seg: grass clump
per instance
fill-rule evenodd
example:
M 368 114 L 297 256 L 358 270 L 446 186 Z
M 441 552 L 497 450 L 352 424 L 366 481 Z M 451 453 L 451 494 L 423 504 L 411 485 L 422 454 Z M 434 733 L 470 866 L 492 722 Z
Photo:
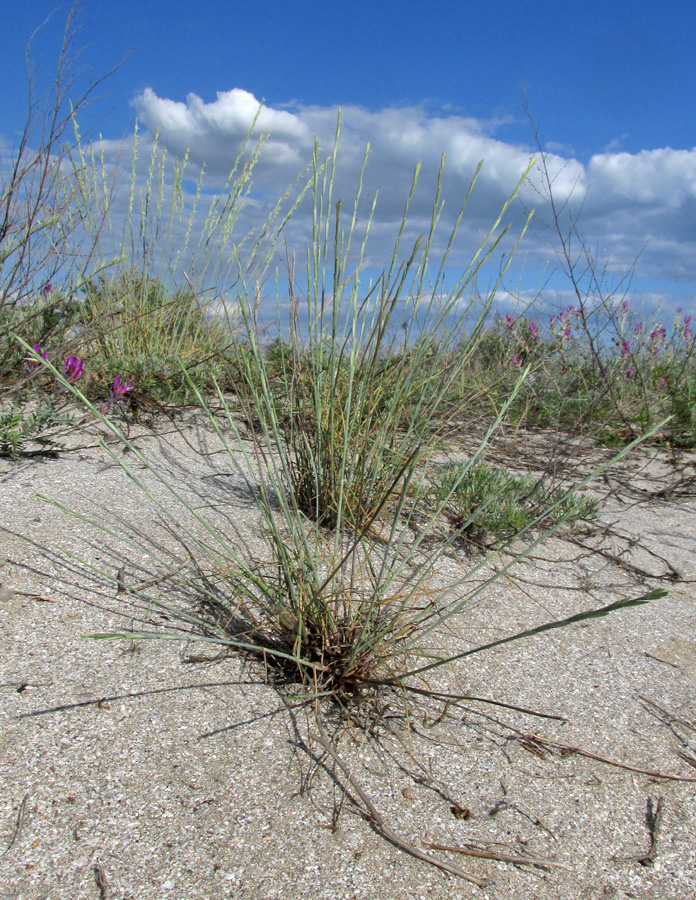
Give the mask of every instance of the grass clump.
M 206 641 L 251 655 L 283 679 L 304 684 L 305 696 L 331 699 L 346 708 L 388 686 L 423 691 L 425 673 L 483 649 L 437 651 L 438 634 L 563 520 L 590 510 L 572 499 L 574 491 L 544 496 L 526 482 L 483 470 L 480 460 L 522 386 L 528 371 L 523 368 L 466 469 L 442 478 L 435 461 L 449 416 L 453 389 L 480 342 L 480 326 L 465 330 L 461 295 L 500 240 L 499 218 L 453 292 L 442 295 L 441 280 L 445 259 L 430 273 L 430 239 L 416 240 L 402 264 L 398 262 L 405 215 L 391 263 L 381 277 L 363 286 L 362 261 L 369 221 L 358 240 L 358 198 L 345 226 L 340 201 L 331 202 L 336 154 L 321 162 L 316 154 L 313 173 L 314 237 L 307 254 L 307 281 L 302 287 L 289 267 L 290 321 L 276 320 L 280 339 L 269 348 L 266 329 L 259 321 L 257 288 L 247 292 L 243 276 L 237 298 L 242 336 L 232 349 L 237 391 L 231 398 L 219 388 L 212 408 L 198 389 L 197 398 L 227 451 L 229 463 L 241 477 L 261 519 L 266 552 L 252 557 L 199 506 L 192 506 L 108 419 L 104 422 L 132 452 L 127 456 L 152 470 L 173 500 L 160 511 L 182 540 L 190 566 L 161 557 L 162 569 L 181 584 L 180 596 L 197 599 L 178 608 L 165 594 L 130 592 L 143 603 L 143 626 L 156 610 L 182 626 L 168 636 Z M 504 566 L 486 570 L 487 554 L 444 584 L 436 576 L 438 564 L 458 540 L 464 521 L 445 539 L 433 542 L 443 515 L 456 506 L 469 522 L 489 522 L 502 532 L 512 527 L 523 544 Z M 146 627 L 110 637 L 162 638 L 159 628 Z M 646 601 L 645 597 L 586 612 L 589 617 Z M 437 226 L 439 196 L 434 206 L 429 239 Z M 114 456 L 134 480 L 139 480 L 121 456 Z M 99 415 L 74 382 L 70 388 Z M 524 631 L 495 644 L 529 635 Z M 533 631 L 559 627 L 556 621 Z M 288 307 L 279 294 L 278 311 Z M 441 478 L 434 496 L 433 476 Z
M 192 400 L 191 383 L 204 390 L 211 387 L 213 373 L 221 374 L 220 360 L 225 338 L 208 318 L 205 309 L 190 290 L 171 291 L 158 279 L 145 276 L 140 272 L 128 270 L 109 278 L 104 276 L 85 287 L 84 323 L 80 336 L 80 344 L 84 353 L 91 361 L 92 368 L 100 373 L 107 382 L 119 375 L 137 385 L 137 395 L 140 403 L 186 403 Z
M 287 336 L 268 347 L 263 342 L 252 301 L 243 295 L 238 298 L 243 342 L 236 359 L 236 371 L 243 376 L 236 391 L 248 421 L 263 422 L 262 439 L 279 459 L 280 472 L 274 473 L 274 489 L 291 493 L 293 511 L 339 533 L 346 528 L 360 533 L 394 499 L 398 507 L 400 486 L 413 478 L 418 465 L 430 455 L 448 413 L 452 387 L 461 376 L 461 368 L 476 350 L 480 327 L 495 290 L 474 328 L 464 329 L 472 310 L 462 297 L 507 230 L 497 233 L 510 199 L 454 288 L 443 296 L 441 290 L 444 267 L 468 198 L 464 204 L 437 272 L 429 272 L 429 247 L 441 209 L 440 188 L 436 196 L 428 241 L 417 240 L 403 263 L 398 262 L 400 242 L 407 223 L 404 215 L 390 267 L 365 289 L 362 283 L 362 262 L 372 217 L 363 225 L 361 240 L 357 223 L 360 190 L 346 224 L 340 200 L 331 210 L 335 154 L 323 166 L 315 156 L 313 186 L 315 214 L 314 242 L 308 253 L 307 286 L 299 287 L 292 269 L 289 273 L 290 322 L 277 321 L 278 330 Z M 461 347 L 457 358 L 448 351 L 456 342 Z M 358 258 L 353 268 L 351 253 Z

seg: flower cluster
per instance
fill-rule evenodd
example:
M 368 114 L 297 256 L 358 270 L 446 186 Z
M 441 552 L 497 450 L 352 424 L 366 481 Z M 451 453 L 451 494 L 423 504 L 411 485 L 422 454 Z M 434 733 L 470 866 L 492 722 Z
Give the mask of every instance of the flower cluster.
M 516 319 L 514 315 L 508 313 L 501 318 L 498 324 L 502 328 L 505 339 L 506 350 L 510 353 L 506 357 L 506 362 L 514 368 L 521 368 L 529 357 L 536 358 L 543 345 L 539 324 L 535 322 L 528 323 L 524 318 Z
M 663 389 L 669 386 L 669 380 L 665 375 L 665 367 L 669 368 L 678 354 L 684 352 L 690 355 L 694 348 L 694 334 L 691 328 L 692 317 L 688 315 L 682 318 L 682 308 L 676 308 L 674 322 L 671 328 L 664 326 L 661 321 L 645 322 L 634 315 L 627 300 L 623 300 L 614 311 L 615 326 L 618 334 L 612 341 L 620 351 L 620 358 L 625 367 L 628 362 L 628 367 L 622 368 L 623 375 L 629 380 L 641 375 L 647 375 L 648 371 L 654 373 L 654 383 L 658 388 Z
M 41 359 L 46 360 L 47 358 L 47 351 L 43 351 L 38 343 L 35 343 L 32 348 L 33 352 L 40 358 L 32 357 L 26 357 L 27 363 L 26 371 L 30 375 L 35 374 L 42 366 Z
M 581 317 L 581 313 L 573 305 L 569 305 L 565 310 L 561 311 L 559 315 L 551 315 L 549 321 L 549 327 L 552 333 L 563 343 L 573 336 L 573 326 Z
M 69 354 L 64 361 L 63 368 L 66 381 L 73 385 L 84 375 L 84 359 Z M 43 350 L 39 344 L 35 343 L 32 348 L 33 355 L 25 357 L 27 374 L 31 376 L 37 373 L 42 367 L 42 360 L 47 360 L 47 351 Z M 114 401 L 118 402 L 122 401 L 126 393 L 133 390 L 134 386 L 117 375 L 109 390 L 108 406 L 111 406 Z M 96 375 L 89 375 L 90 379 L 95 379 Z
M 82 377 L 84 366 L 84 359 L 80 359 L 69 354 L 64 363 L 64 368 L 65 376 L 68 382 L 74 383 Z
M 133 390 L 133 386 L 126 381 L 122 382 L 120 376 L 116 376 L 113 386 L 110 389 L 110 399 L 114 399 L 118 401 L 123 399 L 124 395 L 129 391 Z

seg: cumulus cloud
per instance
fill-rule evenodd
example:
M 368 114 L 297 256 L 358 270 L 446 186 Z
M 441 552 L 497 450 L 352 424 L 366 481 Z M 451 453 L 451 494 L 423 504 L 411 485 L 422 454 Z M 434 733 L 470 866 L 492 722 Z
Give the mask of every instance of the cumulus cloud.
M 267 163 L 290 168 L 299 166 L 304 152 L 311 146 L 312 136 L 307 127 L 298 117 L 284 111 L 265 108 L 248 92 L 238 89 L 218 93 L 216 101 L 207 104 L 195 94 L 188 94 L 185 103 L 160 98 L 149 87 L 135 99 L 133 104 L 141 121 L 153 132 L 158 132 L 161 140 L 167 148 L 180 155 L 188 150 L 193 160 L 206 165 L 216 174 L 227 175 L 245 139 L 256 121 L 256 131 L 268 133 L 270 138 L 267 148 Z
M 480 161 L 484 163 L 463 222 L 461 252 L 464 257 L 491 225 L 527 167 L 535 147 L 509 143 L 496 137 L 496 124 L 444 113 L 434 114 L 419 106 L 373 110 L 349 105 L 341 109 L 341 133 L 335 194 L 348 200 L 355 194 L 366 144 L 370 144 L 370 157 L 363 189 L 366 209 L 375 192 L 380 192 L 373 232 L 377 241 L 376 254 L 385 248 L 399 223 L 416 164 L 423 164 L 420 184 L 409 211 L 414 231 L 428 226 L 441 156 L 447 157 L 443 183 L 443 235 L 454 221 Z M 629 267 L 641 253 L 641 268 L 650 276 L 696 281 L 696 151 L 666 148 L 638 153 L 601 152 L 584 164 L 559 145 L 545 157 L 558 208 L 581 210 L 580 227 L 587 244 L 603 248 L 609 269 L 618 272 Z M 167 149 L 180 156 L 188 150 L 191 160 L 205 165 L 210 177 L 222 184 L 253 125 L 255 137 L 266 133 L 267 144 L 254 174 L 255 191 L 275 196 L 311 161 L 315 138 L 324 152 L 332 150 L 339 108 L 295 105 L 280 110 L 264 106 L 252 94 L 240 89 L 219 93 L 212 103 L 190 93 L 184 103 L 159 97 L 149 88 L 132 101 L 140 121 Z M 515 230 L 534 206 L 539 224 L 549 220 L 540 173 L 534 169 L 507 218 Z M 530 239 L 525 247 L 540 266 L 548 249 Z

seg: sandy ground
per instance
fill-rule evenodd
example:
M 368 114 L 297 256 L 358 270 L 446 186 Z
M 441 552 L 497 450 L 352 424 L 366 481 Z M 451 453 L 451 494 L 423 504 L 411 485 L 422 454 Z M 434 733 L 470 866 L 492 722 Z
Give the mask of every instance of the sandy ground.
M 688 490 L 653 500 L 634 487 L 656 490 L 669 465 L 646 467 L 644 456 L 623 468 L 603 515 L 624 538 L 606 537 L 602 556 L 555 537 L 492 589 L 482 604 L 462 615 L 448 638 L 456 649 L 482 643 L 516 630 L 664 585 L 668 598 L 480 654 L 439 676 L 438 686 L 561 717 L 542 718 L 471 700 L 445 709 L 442 704 L 411 704 L 408 722 L 397 699 L 385 694 L 373 734 L 356 727 L 343 733 L 338 750 L 390 829 L 424 851 L 428 843 L 538 860 L 527 865 L 430 850 L 487 885 L 481 888 L 405 854 L 381 835 L 356 807 L 357 794 L 315 740 L 312 709 L 290 706 L 257 668 L 236 657 L 215 661 L 213 651 L 199 644 L 85 640 L 85 635 L 128 627 L 127 594 L 116 595 L 115 572 L 132 584 L 154 571 L 156 556 L 175 545 L 155 506 L 102 449 L 91 447 L 48 458 L 0 461 L 0 866 L 0 899 L 9 900 L 204 898 L 432 898 L 693 900 L 696 882 L 696 502 Z M 243 484 L 209 432 L 192 418 L 177 430 L 139 438 L 138 444 L 194 506 L 211 508 L 218 529 L 253 549 L 261 544 L 258 518 Z M 132 473 L 163 503 L 167 496 L 163 484 L 127 454 Z M 73 517 L 36 497 L 47 494 L 95 522 Z M 466 561 L 452 557 L 437 577 L 455 574 Z M 683 580 L 665 579 L 671 564 Z M 621 565 L 607 557 L 625 550 Z M 118 536 L 123 521 L 130 543 Z

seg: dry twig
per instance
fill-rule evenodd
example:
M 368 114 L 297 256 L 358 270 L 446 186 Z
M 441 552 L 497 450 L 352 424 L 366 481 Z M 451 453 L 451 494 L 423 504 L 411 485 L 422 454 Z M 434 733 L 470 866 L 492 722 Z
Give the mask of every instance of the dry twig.
M 651 841 L 649 851 L 646 855 L 637 861 L 644 866 L 649 866 L 653 864 L 656 852 L 663 807 L 663 798 L 659 795 L 654 805 L 653 800 L 650 796 L 647 801 L 646 814 L 646 823 L 649 833 Z
M 96 862 L 94 866 L 96 883 L 100 891 L 100 900 L 110 900 L 112 895 L 106 876 L 105 870 L 100 863 Z
M 372 822 L 376 829 L 389 841 L 411 855 L 441 869 L 464 879 L 480 887 L 484 887 L 487 882 L 469 875 L 457 867 L 444 861 L 436 859 L 403 839 L 386 825 L 383 818 L 370 799 L 357 782 L 349 768 L 338 754 L 327 737 L 321 725 L 317 720 L 318 733 L 313 736 L 340 768 L 364 805 L 367 812 L 367 816 Z
M 15 843 L 20 833 L 23 826 L 26 814 L 26 805 L 29 794 L 25 794 L 21 802 L 17 817 L 15 829 L 10 841 L 2 855 L 5 856 L 10 850 Z
M 629 764 L 607 758 L 582 748 L 545 738 L 535 734 L 527 734 L 522 737 L 529 741 L 557 748 L 585 756 L 615 767 L 656 778 L 682 782 L 696 782 L 696 776 L 684 776 L 640 768 Z
M 505 854 L 487 850 L 483 850 L 469 844 L 459 847 L 438 844 L 429 842 L 426 845 L 429 849 L 454 852 L 480 858 L 489 859 L 517 864 L 559 868 L 572 873 L 573 869 L 567 865 L 546 859 L 530 857 L 522 857 Z

